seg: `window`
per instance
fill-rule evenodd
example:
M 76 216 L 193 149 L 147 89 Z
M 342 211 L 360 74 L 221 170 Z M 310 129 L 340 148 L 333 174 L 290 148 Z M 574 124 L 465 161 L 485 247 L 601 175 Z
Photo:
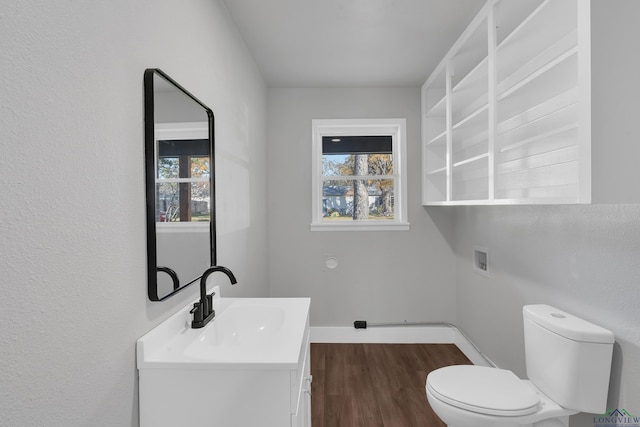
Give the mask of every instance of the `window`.
M 157 227 L 164 229 L 169 229 L 171 224 L 181 223 L 184 232 L 184 223 L 190 223 L 192 228 L 197 227 L 194 223 L 203 222 L 208 226 L 210 219 L 210 187 L 211 179 L 210 174 L 211 150 L 207 135 L 208 129 L 206 123 L 174 123 L 156 125 L 155 135 L 156 141 L 156 217 Z
M 334 120 L 312 120 L 313 136 L 312 219 L 311 230 L 409 230 L 406 212 L 406 140 L 406 119 L 336 119 Z

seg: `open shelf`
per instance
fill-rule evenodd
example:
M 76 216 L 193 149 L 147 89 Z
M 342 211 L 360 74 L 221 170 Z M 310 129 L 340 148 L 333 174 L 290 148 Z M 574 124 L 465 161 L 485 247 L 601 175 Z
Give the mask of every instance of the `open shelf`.
M 466 80 L 473 79 L 474 72 L 478 67 L 488 56 L 488 45 L 487 41 L 488 33 L 487 19 L 484 19 L 470 32 L 466 36 L 463 42 L 459 47 L 450 60 L 451 70 L 451 85 L 453 89 Z
M 432 108 L 427 111 L 426 115 L 429 116 L 444 117 L 446 113 L 446 97 L 441 97 L 435 104 Z
M 485 5 L 452 47 L 422 88 L 423 147 L 423 203 L 429 205 L 590 203 L 594 201 L 625 200 L 618 184 L 625 179 L 617 167 L 630 176 L 639 177 L 636 155 L 623 158 L 615 152 L 636 151 L 639 131 L 629 120 L 640 102 L 633 95 L 640 84 L 633 73 L 640 63 L 640 55 L 628 34 L 640 34 L 632 22 L 640 6 L 630 1 L 613 8 L 591 0 L 488 0 Z M 633 200 L 640 199 L 637 189 L 632 189 Z M 600 144 L 595 151 L 591 148 L 595 139 Z
M 526 62 L 529 58 L 537 56 L 540 52 L 560 39 L 566 34 L 577 28 L 577 0 L 545 0 L 522 21 L 512 32 L 499 42 L 497 49 L 498 55 L 508 56 L 512 62 Z M 503 3 L 513 0 L 503 0 Z
M 425 143 L 428 145 L 432 145 L 445 144 L 446 142 L 446 137 L 448 133 L 446 130 L 439 134 L 434 137 L 430 139 Z
M 465 118 L 465 120 L 457 124 L 452 131 L 452 145 L 451 149 L 455 158 L 455 153 L 466 150 L 470 147 L 485 142 L 485 152 L 486 150 L 486 142 L 488 139 L 488 131 L 487 127 L 488 119 L 488 110 L 486 107 Z
M 499 148 L 497 152 L 497 156 L 505 161 L 544 151 L 576 144 L 578 124 L 574 123 L 562 127 L 549 130 L 537 134 L 528 138 L 514 142 Z
M 568 194 L 557 194 L 560 188 L 569 188 L 577 186 L 578 180 L 578 161 L 566 161 L 568 162 L 550 164 L 534 168 L 529 168 L 496 174 L 496 198 L 518 198 L 528 194 L 530 197 L 541 198 L 566 197 Z
M 513 34 L 514 30 L 520 26 L 529 16 L 537 10 L 540 5 L 547 0 L 498 0 L 494 7 L 495 21 L 497 22 L 496 29 L 496 43 L 499 47 L 509 35 Z
M 550 114 L 543 116 L 536 120 L 530 121 L 522 125 L 504 132 L 497 134 L 496 143 L 497 150 L 501 150 L 505 147 L 510 147 L 522 145 L 524 141 L 531 143 L 539 139 L 539 136 L 567 128 L 577 124 L 577 105 L 573 104 L 565 107 Z
M 446 117 L 447 85 L 446 70 L 443 66 L 439 73 L 433 77 L 429 85 L 425 85 L 422 89 L 422 109 L 426 117 Z
M 423 192 L 423 201 L 434 202 L 447 202 L 447 176 L 446 171 L 430 174 L 425 177 Z
M 497 65 L 498 93 L 503 93 L 513 87 L 515 87 L 521 82 L 525 83 L 538 74 L 551 67 L 556 63 L 561 61 L 569 55 L 577 51 L 577 32 L 575 29 L 570 32 L 535 56 L 530 57 L 525 61 L 515 59 L 511 56 L 504 52 L 498 52 Z
M 509 79 L 502 83 L 498 84 L 498 99 L 500 100 L 505 98 L 524 87 L 539 79 L 542 82 L 537 84 L 543 87 L 543 92 L 552 91 L 558 84 L 553 82 L 556 78 L 560 82 L 568 80 L 575 82 L 577 79 L 577 48 L 574 47 L 566 52 L 550 61 L 543 66 L 524 76 L 509 86 L 507 85 L 516 79 Z M 567 75 L 562 75 L 558 73 L 564 73 Z
M 486 108 L 488 100 L 488 62 L 486 58 L 484 59 L 457 86 L 452 89 L 452 115 L 454 123 L 482 108 Z
M 452 200 L 463 200 L 482 199 L 488 197 L 488 155 L 479 155 L 473 157 L 467 158 L 454 164 L 452 175 Z
M 461 129 L 467 126 L 473 126 L 475 121 L 475 126 L 479 126 L 477 124 L 478 119 L 485 119 L 483 113 L 487 113 L 488 109 L 488 104 L 485 103 L 481 106 L 468 114 L 459 120 L 454 122 L 453 126 L 453 130 Z
M 532 169 L 570 162 L 578 160 L 578 153 L 577 146 L 572 145 L 541 153 L 531 155 L 512 160 L 499 163 L 496 168 L 496 172 L 499 174 L 504 174 L 528 169 Z
M 516 113 L 498 123 L 497 130 L 499 134 L 504 133 L 540 119 L 552 114 L 557 113 L 568 107 L 574 106 L 577 102 L 578 97 L 576 88 L 572 88 L 566 92 L 560 94 Z

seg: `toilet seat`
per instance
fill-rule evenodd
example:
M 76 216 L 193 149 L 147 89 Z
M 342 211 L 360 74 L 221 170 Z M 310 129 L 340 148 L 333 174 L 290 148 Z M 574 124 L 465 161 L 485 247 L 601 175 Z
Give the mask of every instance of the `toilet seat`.
M 528 415 L 537 411 L 540 400 L 535 391 L 510 371 L 496 368 L 468 365 L 457 365 L 438 369 L 430 373 L 427 378 L 427 388 L 434 397 L 452 406 L 481 414 L 507 417 Z

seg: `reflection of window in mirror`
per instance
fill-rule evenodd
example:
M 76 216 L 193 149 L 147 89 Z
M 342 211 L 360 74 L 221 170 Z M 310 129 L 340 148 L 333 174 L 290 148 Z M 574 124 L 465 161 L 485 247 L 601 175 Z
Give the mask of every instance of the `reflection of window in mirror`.
M 156 222 L 164 223 L 209 222 L 211 217 L 211 193 L 210 189 L 211 163 L 210 145 L 208 139 L 208 123 L 163 123 L 156 126 Z

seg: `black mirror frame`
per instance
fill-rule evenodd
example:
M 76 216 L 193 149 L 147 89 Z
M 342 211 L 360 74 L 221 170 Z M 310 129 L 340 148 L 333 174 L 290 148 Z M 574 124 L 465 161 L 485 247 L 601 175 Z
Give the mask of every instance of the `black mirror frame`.
M 217 265 L 216 252 L 215 179 L 214 120 L 213 111 L 179 84 L 158 68 L 149 68 L 144 71 L 144 108 L 145 150 L 145 162 L 147 243 L 148 298 L 152 301 L 162 301 L 174 295 L 200 279 L 200 275 L 186 284 L 180 284 L 178 276 L 171 268 L 157 265 L 156 228 L 155 215 L 156 209 L 155 145 L 154 88 L 153 80 L 156 73 L 202 107 L 206 111 L 208 119 L 208 134 L 211 156 L 210 189 L 211 193 L 210 208 L 210 266 Z M 160 271 L 170 275 L 173 283 L 173 291 L 162 297 L 158 296 L 157 275 Z

